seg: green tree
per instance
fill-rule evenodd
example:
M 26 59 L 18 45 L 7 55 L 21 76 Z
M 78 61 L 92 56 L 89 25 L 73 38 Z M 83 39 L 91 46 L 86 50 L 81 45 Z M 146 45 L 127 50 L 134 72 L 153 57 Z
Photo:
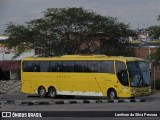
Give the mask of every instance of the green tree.
M 156 52 L 151 54 L 151 60 L 155 60 L 156 64 L 160 64 L 160 47 L 158 47 Z M 158 34 L 156 35 L 160 37 L 160 26 L 155 26 L 154 30 L 155 29 L 157 30 L 154 31 L 153 29 L 153 34 L 154 34 Z M 160 14 L 157 19 L 159 22 L 160 20 Z M 154 32 L 155 32 L 156 33 L 154 33 Z
M 160 16 L 159 14 L 157 20 L 160 21 Z
M 151 54 L 151 60 L 154 60 L 156 64 L 160 64 L 160 47 L 158 47 L 156 52 Z
M 149 37 L 150 36 L 155 39 L 159 39 L 160 35 L 160 31 L 159 33 L 160 29 L 160 26 L 150 26 L 148 29 L 149 33 Z
M 149 35 L 155 39 L 159 39 L 160 37 L 160 25 L 154 25 L 156 26 L 151 26 L 148 28 L 149 34 Z M 160 15 L 158 15 L 157 20 L 160 21 Z
M 117 18 L 102 16 L 90 10 L 85 10 L 82 8 L 50 8 L 44 11 L 44 15 L 42 18 L 33 20 L 28 22 L 24 25 L 16 25 L 12 23 L 9 23 L 5 32 L 9 37 L 9 40 L 5 43 L 11 48 L 16 46 L 18 50 L 15 56 L 19 56 L 22 53 L 27 49 L 39 49 L 43 50 L 45 56 L 49 56 L 67 54 L 91 54 L 89 53 L 96 54 L 121 55 L 127 55 L 130 49 L 132 54 L 131 46 L 127 41 L 119 42 L 120 38 L 126 38 L 134 33 L 130 29 L 128 23 L 127 25 L 121 22 L 119 22 Z

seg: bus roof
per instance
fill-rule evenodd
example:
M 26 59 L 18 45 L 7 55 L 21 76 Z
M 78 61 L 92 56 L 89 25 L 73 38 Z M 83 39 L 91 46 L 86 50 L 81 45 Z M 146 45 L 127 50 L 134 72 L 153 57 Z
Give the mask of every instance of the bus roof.
M 126 62 L 129 61 L 143 61 L 145 60 L 140 58 L 134 57 L 130 57 L 118 56 L 114 56 L 98 55 L 63 55 L 63 56 L 47 57 L 37 57 L 35 56 L 27 57 L 21 60 L 24 61 L 22 60 L 29 61 L 34 61 L 32 60 L 36 61 L 35 60 L 39 61 L 40 59 L 40 61 L 43 60 L 50 60 L 48 61 L 53 60 L 117 60 Z

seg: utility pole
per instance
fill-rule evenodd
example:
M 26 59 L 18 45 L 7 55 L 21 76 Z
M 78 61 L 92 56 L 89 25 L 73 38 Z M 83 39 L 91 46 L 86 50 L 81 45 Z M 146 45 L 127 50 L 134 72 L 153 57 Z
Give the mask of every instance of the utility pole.
M 153 86 L 154 84 L 153 89 L 156 90 L 156 86 L 155 75 L 155 60 L 152 60 L 153 66 Z

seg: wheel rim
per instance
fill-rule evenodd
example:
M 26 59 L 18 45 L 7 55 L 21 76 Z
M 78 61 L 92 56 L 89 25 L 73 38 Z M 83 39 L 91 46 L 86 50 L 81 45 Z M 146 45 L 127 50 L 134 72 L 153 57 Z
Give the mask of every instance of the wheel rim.
M 54 97 L 55 95 L 55 91 L 51 90 L 50 89 L 49 95 L 50 93 L 50 97 Z
M 113 99 L 115 98 L 115 92 L 111 91 L 113 92 L 110 92 L 110 98 Z
M 42 97 L 45 93 L 45 90 L 44 89 L 40 89 L 40 94 Z

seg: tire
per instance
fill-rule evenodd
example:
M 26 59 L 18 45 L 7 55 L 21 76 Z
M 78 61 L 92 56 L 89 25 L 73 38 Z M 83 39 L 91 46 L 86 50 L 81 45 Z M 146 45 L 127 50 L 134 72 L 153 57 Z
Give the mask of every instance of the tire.
M 51 98 L 55 98 L 56 96 L 56 89 L 54 87 L 50 87 L 52 88 L 49 88 L 48 92 L 48 96 Z
M 38 92 L 39 96 L 43 98 L 46 97 L 46 93 L 47 95 L 46 90 L 42 85 L 40 88 L 39 86 Z
M 117 91 L 116 93 L 115 89 L 110 89 L 107 96 L 111 99 L 117 99 Z

